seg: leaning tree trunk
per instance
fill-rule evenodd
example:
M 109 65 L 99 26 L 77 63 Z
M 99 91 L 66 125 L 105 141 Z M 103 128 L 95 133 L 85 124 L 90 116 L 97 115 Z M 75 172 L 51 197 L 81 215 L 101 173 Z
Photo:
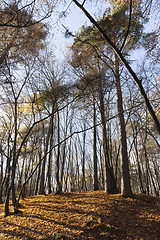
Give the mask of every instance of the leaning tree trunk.
M 14 129 L 14 138 L 13 155 L 12 168 L 12 172 L 11 181 L 9 186 L 7 190 L 5 202 L 5 214 L 3 215 L 8 216 L 9 214 L 9 200 L 11 189 L 12 191 L 12 202 L 14 209 L 15 213 L 17 210 L 16 205 L 15 188 L 14 182 L 15 178 L 16 169 L 17 159 L 16 154 L 17 138 L 17 98 L 15 98 L 15 104 L 14 123 L 15 124 Z
M 120 133 L 121 149 L 121 169 L 122 173 L 121 178 L 121 192 L 124 197 L 131 197 L 133 196 L 131 188 L 130 179 L 129 166 L 129 162 L 127 150 L 127 144 L 126 133 L 124 116 L 123 109 L 123 105 L 121 87 L 120 83 L 119 66 L 119 60 L 116 54 L 114 52 L 114 61 L 115 79 L 116 83 L 117 99 L 117 103 L 119 122 Z

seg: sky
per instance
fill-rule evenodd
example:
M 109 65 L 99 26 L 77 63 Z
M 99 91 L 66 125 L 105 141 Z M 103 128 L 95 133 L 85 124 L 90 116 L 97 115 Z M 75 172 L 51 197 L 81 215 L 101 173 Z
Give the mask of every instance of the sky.
M 72 1 L 69 1 L 67 6 L 59 6 L 59 8 L 55 11 L 50 20 L 51 31 L 53 34 L 50 39 L 50 43 L 53 48 L 55 54 L 57 59 L 63 60 L 64 59 L 64 55 L 67 54 L 67 46 L 71 45 L 73 41 L 73 38 L 64 38 L 65 30 L 64 26 L 65 27 L 71 32 L 74 34 L 78 33 L 77 32 L 84 24 L 89 25 L 91 24 L 87 17 L 84 14 Z M 92 3 L 85 4 L 85 7 L 94 18 L 97 19 L 103 15 L 103 13 L 108 6 L 108 4 L 103 1 L 98 1 L 98 3 L 96 4 L 90 4 Z M 151 15 L 151 19 L 149 23 L 146 25 L 145 30 L 147 31 L 151 31 L 157 28 L 157 22 L 159 17 L 160 19 L 160 14 L 158 14 L 158 10 L 157 9 L 157 14 L 153 15 Z M 137 58 L 142 57 L 142 52 L 137 52 L 135 56 L 137 56 Z M 63 10 L 65 13 L 65 17 L 61 17 Z
M 65 26 L 71 33 L 76 34 L 78 30 L 80 30 L 83 24 L 90 25 L 90 21 L 88 19 L 80 9 L 72 2 L 72 3 L 70 7 L 66 13 L 66 17 L 62 17 L 57 21 L 62 12 L 66 10 L 69 5 L 69 4 L 62 8 L 60 6 L 59 11 L 52 15 L 51 21 L 50 19 L 50 24 L 52 27 L 53 36 L 52 37 L 51 43 L 53 47 L 56 46 L 55 51 L 54 49 L 56 56 L 60 59 L 64 59 L 64 54 L 65 54 L 67 50 L 67 46 L 71 45 L 73 41 L 73 38 L 66 38 L 64 37 L 65 33 Z M 104 9 L 106 9 L 107 5 L 103 0 L 103 4 L 97 3 L 99 4 L 90 5 L 92 4 L 86 4 L 85 6 L 91 15 L 98 19 L 98 16 L 102 16 Z

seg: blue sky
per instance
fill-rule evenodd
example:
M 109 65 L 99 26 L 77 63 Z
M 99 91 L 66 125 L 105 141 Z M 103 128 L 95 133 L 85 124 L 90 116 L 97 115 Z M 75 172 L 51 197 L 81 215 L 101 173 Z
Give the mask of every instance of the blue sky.
M 64 37 L 65 29 L 62 25 L 63 25 L 70 30 L 69 31 L 75 34 L 81 27 L 84 24 L 90 25 L 91 24 L 87 17 L 84 14 L 73 2 L 69 1 L 68 5 L 64 6 L 60 5 L 58 10 L 57 8 L 55 13 L 50 20 L 50 24 L 52 27 L 52 31 L 54 35 L 52 36 L 51 41 L 51 45 L 53 48 L 54 53 L 55 51 L 56 58 L 60 59 L 64 59 L 64 54 L 66 54 L 67 50 L 67 46 L 71 46 L 73 39 L 71 38 L 66 38 Z M 93 17 L 97 18 L 101 16 L 108 5 L 105 1 L 98 1 L 98 3 L 96 4 L 92 4 L 90 3 L 85 5 L 85 7 Z M 146 31 L 150 31 L 155 30 L 157 26 L 158 18 L 160 18 L 160 14 L 157 8 L 157 14 L 151 15 L 151 19 L 149 23 L 145 26 Z M 66 16 L 60 18 L 61 15 L 63 11 L 66 12 Z M 68 8 L 68 11 L 65 10 Z M 141 57 L 141 52 L 140 55 Z M 138 53 L 137 56 L 138 58 Z
M 53 35 L 54 33 L 53 40 L 53 44 L 56 45 L 55 53 L 60 57 L 57 58 L 63 59 L 63 52 L 67 51 L 67 46 L 71 45 L 71 44 L 73 40 L 72 38 L 67 38 L 67 39 L 64 37 L 65 29 L 62 25 L 63 25 L 67 28 L 74 34 L 81 28 L 83 24 L 85 24 L 90 25 L 90 21 L 88 19 L 80 9 L 72 2 L 68 11 L 67 12 L 66 17 L 62 17 L 59 21 L 57 21 L 62 12 L 66 10 L 68 6 L 67 5 L 59 8 L 59 11 L 58 11 L 52 16 L 50 24 L 52 27 Z M 107 4 L 103 2 L 103 4 L 93 4 L 95 5 L 87 4 L 85 6 L 87 10 L 88 10 L 90 14 L 98 19 L 98 16 L 102 16 L 103 13 L 107 6 Z

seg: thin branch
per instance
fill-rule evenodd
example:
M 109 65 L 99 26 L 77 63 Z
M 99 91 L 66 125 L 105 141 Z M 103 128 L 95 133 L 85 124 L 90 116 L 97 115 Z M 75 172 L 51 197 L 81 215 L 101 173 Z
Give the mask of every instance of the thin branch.
M 82 4 L 80 5 L 84 6 L 84 3 L 85 5 L 86 0 L 84 0 Z
M 0 27 L 4 27 L 5 25 L 5 27 L 18 28 L 24 28 L 32 26 L 37 24 L 41 22 L 45 19 L 50 17 L 51 16 L 51 12 L 48 13 L 42 18 L 38 21 L 33 22 L 29 24 L 28 22 L 30 21 L 27 21 L 27 23 L 23 25 L 16 25 L 5 23 L 0 23 Z
M 121 52 L 124 46 L 129 33 L 131 24 L 132 8 L 132 0 L 130 0 L 130 11 L 129 20 L 128 27 L 124 40 L 120 49 Z

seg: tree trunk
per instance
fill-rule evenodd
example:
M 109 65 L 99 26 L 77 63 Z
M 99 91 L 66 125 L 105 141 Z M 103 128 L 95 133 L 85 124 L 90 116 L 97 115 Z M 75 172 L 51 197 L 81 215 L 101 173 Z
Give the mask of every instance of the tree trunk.
M 57 110 L 57 117 L 58 117 L 57 121 L 58 119 L 57 123 L 58 127 L 57 125 L 58 129 L 57 128 L 58 141 L 58 147 L 57 152 L 56 167 L 56 180 L 57 182 L 56 193 L 59 194 L 61 193 L 61 189 L 62 189 L 59 177 L 60 173 L 59 171 L 60 169 L 60 143 L 59 145 L 60 141 L 60 124 L 59 113 Z
M 113 170 L 111 165 L 110 163 L 108 151 L 107 139 L 106 130 L 106 123 L 104 105 L 104 100 L 102 86 L 101 75 L 99 78 L 99 92 L 100 106 L 100 110 L 102 125 L 102 139 L 103 151 L 105 167 L 105 191 L 109 193 L 117 193 L 118 189 L 117 188 L 115 179 L 113 174 Z M 100 68 L 99 70 L 99 75 L 100 73 Z
M 52 154 L 52 150 L 51 150 L 53 146 L 53 126 L 54 110 L 54 105 L 53 103 L 52 110 L 51 123 L 51 127 L 50 142 L 50 149 L 48 161 L 48 169 L 47 173 L 48 183 L 48 193 L 50 194 L 52 192 L 51 187 L 51 162 Z
M 25 158 L 24 156 L 22 163 L 21 172 L 20 170 L 18 184 L 17 191 L 19 191 L 21 189 L 22 181 L 23 174 L 24 170 Z
M 10 132 L 8 138 L 7 154 L 7 160 L 6 173 L 5 188 L 5 198 L 6 196 L 9 185 L 10 174 L 11 170 L 11 165 L 10 167 L 12 155 L 12 150 L 10 148 L 10 144 L 9 146 L 10 140 Z
M 0 169 L 0 203 L 2 203 L 2 190 L 3 184 L 2 186 L 3 180 L 3 157 L 2 148 L 0 145 L 1 162 Z
M 41 149 L 38 154 L 39 156 L 39 161 L 40 163 L 38 169 L 37 179 L 36 184 L 35 191 L 35 195 L 37 195 L 38 191 L 38 187 L 40 178 L 41 168 L 41 163 L 42 155 L 41 157 L 42 153 L 41 155 Z
M 81 186 L 82 190 L 86 190 L 87 192 L 85 177 L 85 143 L 86 135 L 86 131 L 84 131 L 83 134 L 83 143 L 82 158 L 82 188 Z M 86 127 L 86 125 L 84 121 L 84 130 Z
M 52 153 L 51 149 L 53 145 L 53 139 L 52 141 L 53 136 L 51 133 L 50 142 L 50 149 L 48 161 L 48 168 L 47 172 L 48 186 L 48 194 L 52 193 L 51 186 L 51 168 L 52 164 L 51 163 Z
M 40 181 L 39 193 L 38 193 L 39 195 L 44 194 L 45 194 L 44 187 L 45 174 L 45 170 L 47 155 L 48 148 L 50 135 L 51 133 L 51 121 L 50 119 L 49 126 L 47 136 L 45 148 L 44 154 L 44 158 L 42 166 L 41 176 Z
M 78 154 L 78 151 L 76 143 L 75 142 L 75 146 L 74 144 L 75 148 L 76 154 L 75 152 L 76 158 L 76 174 L 78 182 L 77 183 L 77 188 L 79 192 L 80 190 L 80 180 L 79 182 L 80 178 L 79 169 Z
M 125 122 L 124 118 L 123 109 L 122 95 L 120 82 L 119 67 L 119 60 L 116 54 L 114 52 L 114 61 L 115 79 L 116 83 L 117 99 L 117 103 L 119 122 L 120 133 L 121 147 L 121 169 L 122 173 L 121 184 L 121 190 L 122 196 L 127 197 L 133 197 L 130 181 L 129 164 L 127 149 L 126 131 L 125 126 Z
M 62 192 L 62 188 L 64 173 L 64 168 L 66 160 L 66 146 L 67 142 L 65 141 L 63 145 L 62 161 L 61 168 L 61 174 L 60 178 L 61 184 L 61 190 Z M 66 119 L 65 123 L 64 138 L 64 140 L 67 136 L 68 124 L 68 107 L 67 109 Z
M 5 203 L 5 214 L 3 215 L 8 216 L 9 212 L 9 200 L 11 189 L 12 191 L 12 202 L 14 209 L 15 213 L 17 211 L 16 206 L 15 188 L 14 182 L 15 178 L 16 167 L 17 161 L 16 154 L 17 138 L 17 98 L 15 98 L 15 107 L 14 105 L 15 109 L 14 124 L 15 124 L 14 129 L 14 140 L 13 153 L 12 170 L 11 182 L 7 190 L 6 198 Z
M 134 137 L 133 135 L 133 141 L 136 153 L 136 158 L 138 169 L 138 173 L 140 184 L 141 191 L 144 195 L 145 191 L 143 186 L 142 177 L 142 173 L 140 164 L 139 159 L 138 149 L 137 136 L 137 125 L 132 126 L 134 125 L 131 123 L 133 133 Z M 135 128 L 135 132 L 134 130 Z
M 120 188 L 119 185 L 120 187 L 118 175 L 120 175 L 118 169 L 119 171 L 119 159 L 120 147 L 120 143 L 118 149 L 118 150 L 115 160 L 115 178 L 118 188 Z M 115 150 L 116 148 L 116 143 L 115 145 Z
M 12 203 L 14 207 L 14 211 L 16 212 L 17 211 L 16 206 L 16 201 L 15 190 L 15 186 L 14 182 L 15 178 L 15 174 L 17 161 L 16 156 L 17 140 L 17 98 L 15 98 L 15 132 L 14 141 L 13 156 L 12 171 Z
M 93 98 L 93 127 L 94 125 L 93 132 L 93 159 L 94 175 L 94 180 L 93 184 L 94 184 L 93 188 L 94 190 L 98 190 L 99 189 L 98 186 L 98 181 L 97 166 L 97 144 L 96 140 L 97 142 L 96 133 L 96 111 L 95 102 Z

